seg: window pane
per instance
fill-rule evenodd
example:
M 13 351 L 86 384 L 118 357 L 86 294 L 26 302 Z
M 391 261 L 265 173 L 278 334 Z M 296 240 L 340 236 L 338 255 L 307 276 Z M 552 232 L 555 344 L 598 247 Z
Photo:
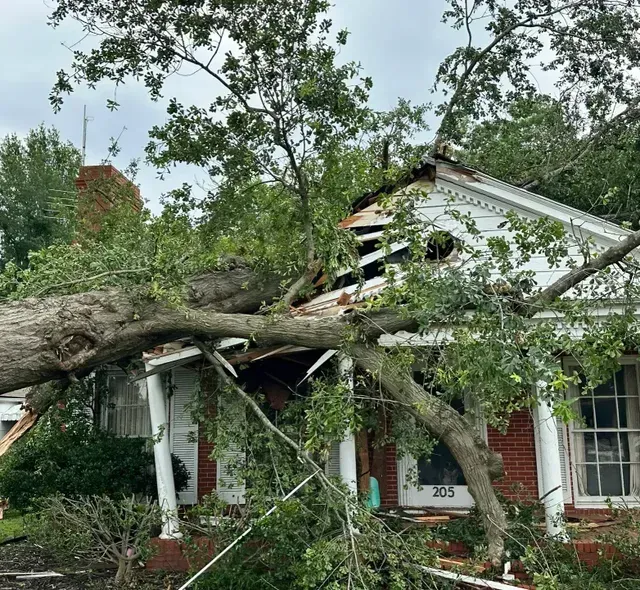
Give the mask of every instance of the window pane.
M 609 432 L 605 433 L 597 433 L 598 453 L 598 459 L 600 463 L 607 462 L 614 462 L 620 460 L 620 454 L 618 444 L 618 434 L 615 432 Z
M 620 466 L 619 464 L 607 465 L 600 464 L 601 488 L 601 495 L 606 496 L 622 496 L 622 490 Z
M 600 492 L 598 482 L 598 477 L 597 466 L 589 464 L 586 465 L 576 464 L 576 474 L 578 493 L 581 496 L 599 496 Z
M 597 386 L 594 390 L 594 396 L 614 396 L 615 392 L 613 379 L 611 379 L 606 382 L 602 384 Z M 619 371 L 620 375 L 623 371 Z
M 593 413 L 593 401 L 591 397 L 580 397 L 579 412 L 582 419 L 582 424 L 578 423 L 578 428 L 594 428 L 595 426 L 594 418 Z
M 629 442 L 629 433 L 619 433 L 621 450 L 621 461 L 631 461 L 630 455 Z M 633 437 L 632 436 L 632 441 L 636 442 Z
M 461 469 L 457 462 L 447 447 L 442 443 L 438 443 L 435 447 L 431 455 L 428 459 L 422 458 L 418 460 L 418 480 L 420 485 L 466 485 L 465 479 Z
M 109 396 L 107 401 L 106 426 L 109 431 L 120 436 L 151 436 L 150 420 L 148 404 L 138 384 L 129 384 L 125 376 L 111 376 L 108 381 L 109 389 Z
M 595 406 L 596 422 L 597 428 L 618 428 L 616 401 L 615 398 L 594 398 Z
M 619 406 L 619 424 L 621 428 L 627 428 L 628 426 L 627 406 L 627 402 L 629 398 L 622 398 L 618 400 Z
M 627 464 L 623 464 L 622 466 L 624 481 L 624 489 L 623 491 L 625 496 L 631 495 L 630 487 L 630 476 L 631 466 Z
M 596 463 L 596 449 L 595 445 L 594 434 L 588 433 L 574 433 L 574 442 L 572 450 L 576 462 L 581 463 L 591 462 Z
M 640 463 L 633 463 L 627 466 L 623 466 L 623 468 L 627 468 L 629 470 L 625 472 L 625 478 L 627 478 L 627 472 L 629 475 L 626 480 L 629 486 L 629 491 L 628 495 L 632 496 L 637 499 L 640 498 Z
M 625 365 L 616 375 L 616 380 L 617 392 L 619 396 L 637 396 L 637 369 L 635 365 Z

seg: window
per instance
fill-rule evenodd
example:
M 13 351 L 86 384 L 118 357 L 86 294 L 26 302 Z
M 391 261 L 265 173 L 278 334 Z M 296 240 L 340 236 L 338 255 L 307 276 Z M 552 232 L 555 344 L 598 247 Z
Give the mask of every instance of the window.
M 593 392 L 587 392 L 581 386 L 572 386 L 572 394 L 578 398 L 576 409 L 582 419 L 574 422 L 572 429 L 572 462 L 574 470 L 574 484 L 578 500 L 603 502 L 606 498 L 625 497 L 632 502 L 640 498 L 640 412 L 637 361 L 629 359 L 623 362 L 621 367 L 609 381 L 595 388 Z M 578 368 L 569 366 L 570 373 Z
M 108 431 L 120 436 L 147 437 L 151 436 L 151 430 L 149 408 L 146 396 L 146 390 L 144 380 L 130 384 L 126 375 L 122 374 L 117 375 L 108 374 L 108 395 L 105 406 L 103 424 Z

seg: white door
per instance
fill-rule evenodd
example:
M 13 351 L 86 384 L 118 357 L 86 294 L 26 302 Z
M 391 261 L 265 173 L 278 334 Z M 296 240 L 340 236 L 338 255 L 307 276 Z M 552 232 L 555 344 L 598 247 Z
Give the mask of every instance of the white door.
M 173 382 L 174 388 L 171 401 L 170 444 L 172 453 L 182 460 L 190 476 L 187 488 L 177 494 L 179 504 L 193 505 L 197 503 L 197 474 L 198 424 L 193 421 L 190 408 L 199 376 L 196 371 L 184 368 L 175 368 L 173 372 Z
M 469 492 L 462 470 L 446 446 L 442 443 L 438 443 L 429 458 L 421 458 L 405 457 L 399 461 L 399 504 L 405 506 L 463 509 L 471 508 L 474 502 Z M 463 415 L 466 407 L 462 401 L 453 401 L 451 405 Z

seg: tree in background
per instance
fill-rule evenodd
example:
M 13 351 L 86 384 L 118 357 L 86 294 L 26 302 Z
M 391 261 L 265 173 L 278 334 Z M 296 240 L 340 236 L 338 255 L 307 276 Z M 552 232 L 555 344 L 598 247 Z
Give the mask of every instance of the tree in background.
M 547 197 L 591 213 L 622 223 L 628 223 L 636 230 L 640 221 L 640 127 L 637 120 L 605 134 L 592 144 L 590 136 L 581 132 L 580 121 L 559 101 L 547 96 L 536 96 L 513 103 L 504 114 L 469 126 L 461 141 L 462 147 L 459 155 L 464 161 L 505 181 L 520 186 L 531 184 L 534 179 L 542 179 L 533 189 Z M 566 168 L 550 175 L 563 162 L 567 164 Z M 575 159 L 574 154 L 583 154 Z
M 73 232 L 76 195 L 75 181 L 81 162 L 80 152 L 70 143 L 61 140 L 58 130 L 41 125 L 31 131 L 22 139 L 15 134 L 7 136 L 0 144 L 0 227 L 1 239 L 0 266 L 12 261 L 21 267 L 27 266 L 29 252 L 39 250 L 54 243 L 68 241 Z

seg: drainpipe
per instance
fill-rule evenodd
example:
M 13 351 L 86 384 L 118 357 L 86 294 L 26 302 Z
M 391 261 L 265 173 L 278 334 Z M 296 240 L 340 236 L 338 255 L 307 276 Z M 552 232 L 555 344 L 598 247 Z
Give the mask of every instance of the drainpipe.
M 340 444 L 340 474 L 343 481 L 348 487 L 350 492 L 355 496 L 357 495 L 357 476 L 356 453 L 356 442 L 355 433 L 347 432 L 344 439 Z M 352 359 L 342 353 L 338 353 L 338 365 L 339 371 L 342 377 L 347 383 L 351 393 L 353 393 L 354 381 L 353 370 L 354 372 L 354 365 Z
M 542 488 L 540 496 L 544 504 L 545 513 L 546 531 L 549 536 L 563 540 L 567 538 L 564 517 L 564 496 L 562 486 L 560 451 L 559 449 L 556 419 L 553 415 L 553 402 L 540 399 L 537 408 L 537 426 L 539 434 L 539 441 L 540 447 L 539 451 L 542 480 Z
M 155 374 L 146 378 L 147 390 L 151 425 L 154 444 L 154 454 L 158 497 L 158 501 L 163 514 L 163 523 L 161 539 L 175 539 L 183 537 L 178 531 L 177 504 L 169 441 L 167 415 L 164 390 L 160 374 Z M 152 370 L 153 366 L 146 363 L 146 371 Z

